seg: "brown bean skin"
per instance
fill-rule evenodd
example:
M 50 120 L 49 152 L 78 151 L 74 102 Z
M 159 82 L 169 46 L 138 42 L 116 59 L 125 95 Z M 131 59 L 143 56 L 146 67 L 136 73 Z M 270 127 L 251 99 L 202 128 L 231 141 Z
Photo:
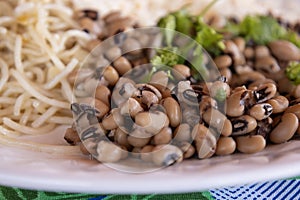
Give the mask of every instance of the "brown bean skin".
M 102 121 L 102 125 L 105 130 L 112 130 L 117 128 L 122 125 L 123 125 L 124 121 L 124 120 L 120 113 L 120 109 L 116 108 L 111 110 L 109 115 L 105 116 Z
M 255 58 L 261 58 L 266 57 L 270 55 L 270 51 L 269 51 L 268 47 L 260 45 L 258 46 L 256 46 L 255 49 Z
M 183 154 L 181 150 L 177 147 L 173 145 L 169 145 L 169 144 L 167 145 L 160 145 L 156 146 L 151 150 L 153 151 L 152 160 L 154 163 L 155 164 L 159 166 L 168 166 L 176 162 L 178 163 L 182 161 L 183 159 Z
M 149 143 L 150 139 L 151 138 L 145 138 L 135 137 L 131 135 L 126 139 L 128 139 L 128 143 L 133 146 L 136 147 L 144 147 L 145 145 Z
M 236 148 L 236 144 L 235 140 L 231 137 L 221 137 L 218 139 L 216 151 L 216 155 L 224 156 L 225 155 L 229 155 L 233 153 L 234 152 Z
M 97 115 L 97 117 L 101 118 L 109 112 L 109 108 L 106 104 L 101 101 L 100 100 L 89 97 L 84 99 L 83 98 L 82 103 L 86 103 L 95 107 L 99 112 Z
M 246 46 L 246 42 L 244 38 L 240 37 L 235 37 L 233 40 L 233 41 L 236 45 L 241 53 L 242 52 L 244 51 Z
M 229 136 L 232 132 L 232 128 L 231 123 L 224 114 L 219 111 L 220 110 L 209 108 L 203 115 L 203 120 L 208 124 L 217 129 L 218 132 L 221 132 L 222 135 Z
M 147 145 L 143 147 L 140 152 L 141 156 L 141 159 L 146 162 L 152 162 L 152 153 L 153 155 L 152 151 L 154 147 L 153 145 Z
M 114 140 L 117 144 L 125 147 L 128 148 L 130 147 L 130 145 L 127 139 L 128 136 L 129 135 L 122 130 L 123 129 L 117 128 L 114 134 Z
M 116 60 L 113 63 L 113 65 L 114 67 L 121 76 L 123 75 L 132 69 L 132 65 L 131 64 L 125 57 L 122 56 L 120 57 Z
M 180 80 L 184 78 L 186 78 L 190 76 L 191 76 L 190 68 L 185 65 L 179 64 L 175 65 L 174 65 L 172 69 L 172 72 L 175 77 Z
M 282 117 L 280 122 L 279 123 L 273 130 L 270 134 L 270 138 L 271 142 L 276 143 L 283 143 L 287 141 L 292 138 L 295 133 L 296 132 L 299 125 L 299 121 L 296 115 L 292 113 L 285 113 Z
M 114 86 L 117 82 L 119 78 L 119 75 L 115 68 L 111 67 L 113 66 L 109 66 L 104 70 L 103 75 L 105 79 L 109 84 L 109 85 Z
M 189 124 L 185 123 L 180 124 L 175 130 L 174 133 L 174 139 L 177 141 L 184 142 L 182 141 L 190 142 L 191 140 L 191 130 Z
M 104 141 L 100 141 L 97 146 L 97 152 L 98 154 L 96 158 L 101 162 L 106 162 L 110 163 L 112 162 L 116 162 L 120 160 L 122 156 L 122 149 L 115 144 L 111 143 L 113 142 Z
M 214 59 L 214 62 L 220 70 L 221 69 L 227 68 L 232 65 L 232 60 L 230 56 L 226 55 L 223 55 L 219 56 Z
M 100 100 L 108 106 L 110 106 L 110 102 L 111 92 L 107 87 L 103 85 L 99 85 L 99 87 L 98 85 L 95 91 L 95 99 L 96 97 L 99 101 Z
M 296 115 L 299 120 L 300 120 L 300 104 L 295 104 L 297 105 L 289 106 L 285 111 L 285 113 L 292 113 Z
M 192 131 L 192 137 L 194 138 L 197 154 L 199 159 L 208 158 L 212 156 L 215 153 L 216 145 L 217 142 L 215 137 L 209 129 L 202 124 L 196 124 Z
M 193 156 L 195 152 L 196 151 L 194 146 L 188 142 L 182 142 L 178 145 L 181 150 L 182 150 L 183 154 L 183 158 L 185 159 L 189 158 Z
M 259 135 L 255 135 L 251 136 L 240 136 L 236 138 L 237 148 L 240 152 L 249 154 L 254 153 L 256 153 L 263 150 L 264 149 L 266 145 L 266 141 L 263 136 Z
M 284 40 L 279 40 L 271 42 L 268 45 L 274 55 L 280 60 L 290 61 L 293 60 L 299 60 L 300 58 L 300 52 L 299 48 L 292 43 L 288 41 Z
M 164 127 L 160 132 L 153 137 L 153 141 L 155 145 L 166 144 L 170 143 L 172 139 L 172 132 L 171 128 L 167 127 Z
M 166 113 L 169 119 L 170 123 L 170 124 L 172 127 L 176 127 L 181 123 L 182 117 L 181 109 L 177 101 L 171 97 L 167 97 L 161 101 L 161 103 L 164 107 L 166 109 Z
M 251 47 L 246 47 L 243 53 L 244 53 L 244 56 L 248 59 L 252 59 L 254 57 L 255 53 L 254 49 Z
M 260 103 L 268 100 L 272 98 L 276 95 L 277 89 L 276 85 L 273 83 L 267 83 L 260 85 L 254 92 L 254 96 L 257 102 Z
M 243 103 L 243 99 L 247 97 L 248 95 L 247 91 L 245 90 L 240 90 L 230 95 L 226 102 L 227 106 L 226 107 L 226 114 L 231 117 L 235 117 L 240 116 L 244 113 L 245 107 Z
M 287 98 L 283 96 L 276 96 L 266 102 L 268 103 L 272 106 L 273 110 L 273 112 L 274 114 L 283 112 L 288 108 L 289 104 L 289 102 Z
M 157 134 L 163 127 L 167 127 L 169 124 L 169 120 L 167 116 L 162 112 L 139 112 L 135 117 L 135 123 L 140 126 L 144 128 L 147 132 L 154 134 Z
M 80 142 L 81 142 L 80 138 L 77 132 L 78 131 L 76 131 L 72 128 L 67 128 L 65 133 L 64 138 L 69 144 L 74 145 Z
M 149 83 L 150 84 L 155 86 L 156 87 L 158 85 L 165 87 L 167 87 L 168 81 L 169 80 L 168 75 L 166 72 L 162 71 L 159 71 L 153 74 Z

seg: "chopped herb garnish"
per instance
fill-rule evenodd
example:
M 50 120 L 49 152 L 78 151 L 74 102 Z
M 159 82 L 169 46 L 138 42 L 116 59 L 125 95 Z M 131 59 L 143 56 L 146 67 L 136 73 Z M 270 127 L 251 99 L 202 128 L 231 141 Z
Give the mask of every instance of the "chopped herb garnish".
M 286 75 L 290 81 L 291 81 L 296 85 L 300 84 L 300 62 L 293 61 L 292 63 L 291 61 L 286 69 Z

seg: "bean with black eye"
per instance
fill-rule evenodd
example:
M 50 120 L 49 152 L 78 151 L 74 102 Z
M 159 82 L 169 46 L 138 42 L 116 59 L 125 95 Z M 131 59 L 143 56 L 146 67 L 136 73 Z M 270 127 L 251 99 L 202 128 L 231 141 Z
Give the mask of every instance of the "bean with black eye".
M 112 36 L 116 34 L 121 31 L 124 31 L 129 28 L 132 28 L 133 24 L 134 26 L 135 21 L 128 17 L 121 17 L 117 19 L 110 23 L 107 23 L 106 30 L 107 30 L 107 34 L 108 36 Z
M 81 142 L 80 138 L 77 132 L 72 128 L 67 128 L 65 132 L 64 138 L 69 144 L 74 145 L 80 142 Z
M 273 110 L 273 112 L 274 114 L 283 112 L 288 108 L 289 104 L 289 102 L 287 98 L 283 96 L 280 95 L 280 96 L 273 97 L 273 98 L 267 101 L 267 103 L 268 103 L 272 106 Z
M 134 94 L 138 92 L 133 81 L 129 79 L 122 77 L 121 77 L 115 86 L 113 92 L 112 91 L 112 96 L 111 98 L 114 103 L 118 106 L 124 102 L 128 100 L 127 99 L 133 96 Z
M 82 99 L 82 103 L 88 103 L 86 104 L 91 105 L 95 107 L 95 108 L 98 112 L 96 114 L 97 117 L 101 118 L 109 112 L 109 108 L 105 103 L 100 100 L 93 98 L 90 97 Z
M 161 101 L 161 103 L 164 107 L 166 109 L 166 113 L 170 121 L 170 125 L 173 127 L 177 127 L 181 122 L 182 115 L 180 106 L 179 105 L 177 101 L 171 97 L 167 97 Z
M 241 65 L 245 64 L 245 59 L 243 55 L 240 51 L 238 47 L 233 41 L 227 40 L 223 43 L 225 43 L 225 47 L 224 52 L 227 53 L 231 54 L 233 57 L 233 61 L 234 65 Z
M 218 104 L 216 100 L 210 97 L 211 96 L 204 95 L 203 97 L 202 95 L 202 99 L 199 103 L 199 109 L 200 115 L 203 115 L 208 109 L 213 108 L 217 109 L 218 108 Z
M 243 89 L 244 90 L 242 90 L 235 92 L 229 96 L 226 102 L 226 114 L 231 117 L 235 117 L 243 115 L 243 114 L 245 110 L 245 101 L 248 97 L 249 99 L 249 93 L 248 91 Z
M 269 117 L 265 119 L 257 122 L 256 135 L 260 135 L 264 137 L 264 138 L 268 138 L 267 137 L 271 131 L 272 130 L 272 126 L 273 120 L 271 117 Z
M 299 121 L 296 115 L 292 113 L 286 113 L 282 116 L 281 120 L 278 125 L 274 128 L 270 134 L 270 138 L 271 142 L 276 143 L 283 143 L 291 139 L 297 130 L 297 129 L 299 125 Z
M 234 136 L 239 135 L 243 135 L 248 133 L 254 130 L 257 126 L 257 121 L 252 117 L 248 115 L 242 115 L 244 116 L 239 116 L 241 117 L 231 119 L 232 127 L 232 135 Z
M 132 98 L 128 98 L 128 100 L 123 103 L 119 106 L 120 108 L 120 113 L 123 115 L 129 115 L 134 118 L 137 114 L 138 113 L 144 111 L 144 110 L 140 104 L 136 99 Z
M 268 100 L 272 98 L 276 95 L 277 89 L 276 85 L 272 83 L 265 83 L 267 84 L 263 84 L 257 88 L 254 92 L 254 96 L 257 102 L 260 103 L 261 103 Z
M 100 34 L 102 30 L 101 29 L 96 22 L 91 19 L 87 17 L 85 17 L 80 19 L 79 18 L 79 22 L 81 29 L 82 27 L 82 30 L 87 32 L 88 33 L 94 34 L 96 35 Z
M 142 112 L 138 113 L 135 117 L 135 124 L 143 128 L 148 132 L 152 134 L 157 134 L 163 127 L 167 127 L 169 124 L 169 120 L 167 116 L 167 115 L 162 112 L 158 111 L 153 111 L 155 112 Z
M 249 114 L 253 117 L 258 120 L 262 120 L 268 117 L 272 114 L 273 110 L 273 107 L 268 103 L 263 103 L 261 104 L 257 104 L 252 107 L 249 112 Z
M 264 149 L 266 145 L 266 141 L 263 136 L 259 135 L 252 135 L 250 136 L 240 136 L 236 138 L 237 148 L 240 152 L 245 153 L 251 154 L 252 153 L 256 153 L 263 150 Z
M 227 137 L 221 136 L 218 140 L 217 142 L 216 155 L 224 156 L 225 155 L 229 155 L 233 153 L 234 153 L 234 152 L 236 148 L 236 144 L 235 140 L 231 137 Z
M 193 128 L 192 133 L 192 138 L 194 138 L 195 144 L 196 149 L 197 153 L 199 159 L 209 158 L 210 157 L 215 153 L 217 140 L 216 139 L 212 132 L 206 127 L 202 124 L 198 124 Z
M 113 65 L 114 67 L 121 76 L 128 72 L 132 69 L 132 65 L 131 64 L 125 57 L 122 56 L 118 58 L 113 62 Z
M 231 81 L 232 77 L 232 73 L 230 69 L 228 68 L 222 68 L 224 69 L 220 69 L 220 74 L 223 76 L 225 76 L 229 83 Z
M 183 159 L 183 154 L 181 150 L 177 147 L 173 145 L 167 144 L 169 145 L 161 145 L 155 146 L 152 150 L 153 154 L 152 156 L 152 160 L 154 163 L 155 164 L 159 166 L 167 166 L 172 165 L 172 164 L 181 162 Z

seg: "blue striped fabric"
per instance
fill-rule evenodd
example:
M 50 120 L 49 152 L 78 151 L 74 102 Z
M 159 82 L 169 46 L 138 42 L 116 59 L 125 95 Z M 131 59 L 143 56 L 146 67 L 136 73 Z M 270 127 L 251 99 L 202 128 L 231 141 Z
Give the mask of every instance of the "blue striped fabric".
M 297 180 L 285 180 L 265 182 L 266 183 L 247 184 L 242 186 L 230 187 L 223 188 L 210 190 L 211 195 L 217 200 L 235 199 L 242 200 L 268 200 L 272 199 L 281 200 L 300 200 L 300 179 Z

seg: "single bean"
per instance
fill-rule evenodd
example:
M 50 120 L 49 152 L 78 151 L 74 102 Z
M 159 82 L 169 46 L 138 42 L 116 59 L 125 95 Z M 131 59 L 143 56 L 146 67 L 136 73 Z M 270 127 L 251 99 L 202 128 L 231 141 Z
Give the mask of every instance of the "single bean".
M 273 98 L 267 101 L 267 103 L 268 103 L 272 106 L 273 110 L 273 112 L 274 114 L 283 112 L 288 108 L 289 104 L 289 102 L 287 98 L 283 96 L 280 95 L 280 96 L 273 97 Z
M 132 69 L 132 65 L 131 64 L 125 57 L 122 56 L 120 57 L 113 62 L 113 65 L 114 67 L 121 76 L 125 74 L 131 70 Z
M 241 65 L 245 64 L 245 59 L 243 55 L 240 51 L 238 47 L 233 41 L 227 40 L 223 43 L 225 43 L 225 47 L 224 52 L 227 53 L 231 54 L 233 57 L 233 64 L 236 65 Z
M 249 154 L 254 153 L 256 153 L 263 150 L 264 149 L 266 145 L 266 141 L 263 136 L 259 135 L 254 135 L 250 136 L 240 136 L 236 138 L 237 148 L 240 152 Z
M 292 43 L 288 41 L 284 40 L 278 40 L 276 41 L 270 42 L 268 45 L 274 55 L 280 60 L 288 61 L 295 60 L 300 60 L 300 52 L 299 48 Z
M 230 56 L 226 55 L 222 55 L 217 57 L 214 59 L 214 62 L 219 69 L 222 69 L 227 68 L 232 65 L 232 60 Z
M 103 75 L 103 76 L 105 79 L 109 84 L 109 85 L 114 86 L 117 82 L 119 78 L 119 75 L 117 71 L 111 66 L 109 66 L 104 70 Z
M 183 154 L 181 150 L 177 147 L 173 145 L 169 145 L 169 144 L 167 145 L 159 145 L 153 148 L 153 153 L 152 157 L 154 164 L 158 165 L 159 166 L 168 166 L 173 164 L 177 162 L 178 163 L 182 161 L 183 159 Z
M 236 144 L 235 140 L 231 137 L 223 137 L 223 136 L 218 139 L 216 151 L 216 155 L 220 155 L 220 156 L 232 154 L 235 150 L 236 148 Z
M 149 143 L 150 141 L 150 137 L 146 138 L 148 137 L 136 137 L 131 135 L 127 137 L 128 143 L 133 146 L 136 147 L 143 147 Z
M 272 98 L 276 95 L 277 89 L 276 85 L 272 83 L 265 83 L 258 87 L 254 92 L 254 96 L 257 102 L 260 103 L 261 103 L 268 100 Z
M 229 96 L 229 97 L 226 102 L 226 114 L 231 117 L 236 117 L 240 116 L 244 113 L 245 109 L 245 99 L 249 98 L 249 93 L 245 90 L 241 90 L 236 92 L 235 92 Z
M 142 49 L 140 42 L 133 38 L 127 38 L 124 42 L 122 46 L 122 52 L 124 53 L 128 53 L 133 54 L 135 55 L 140 53 L 141 51 L 141 47 Z
M 163 71 L 159 71 L 153 74 L 149 83 L 152 85 L 154 85 L 156 87 L 158 85 L 165 87 L 167 87 L 169 79 L 169 78 L 167 73 Z
M 80 142 L 81 142 L 80 138 L 77 132 L 77 131 L 72 128 L 67 128 L 65 133 L 64 138 L 69 144 L 74 145 Z
M 174 65 L 172 69 L 172 74 L 177 78 L 175 79 L 181 80 L 187 78 L 191 76 L 190 68 L 188 66 L 180 64 L 176 64 L 178 65 Z
M 152 157 L 153 152 L 151 151 L 153 150 L 155 146 L 151 145 L 147 145 L 143 147 L 140 152 L 141 155 L 141 159 L 146 162 L 152 162 L 153 158 Z
M 123 115 L 129 115 L 134 118 L 135 118 L 136 115 L 140 112 L 144 111 L 144 110 L 140 104 L 136 99 L 132 98 L 128 98 L 128 100 L 120 105 L 119 108 L 120 106 L 120 113 Z
M 273 57 L 269 56 L 265 57 L 263 57 L 256 59 L 255 64 L 255 69 L 259 71 L 264 72 L 271 74 L 275 72 L 279 72 L 281 68 L 280 67 L 277 61 Z
M 251 47 L 246 47 L 243 53 L 244 53 L 244 55 L 247 59 L 251 59 L 254 58 L 255 52 L 253 48 Z
M 210 108 L 203 114 L 203 120 L 208 124 L 215 128 L 216 128 L 217 132 L 223 134 L 221 135 L 229 136 L 232 132 L 232 127 L 231 123 L 223 113 L 222 113 L 218 110 Z
M 217 140 L 216 139 L 212 132 L 206 127 L 202 124 L 196 124 L 192 131 L 192 137 L 194 138 L 197 154 L 199 159 L 208 158 L 212 156 L 215 153 Z
M 111 142 L 102 140 L 102 141 L 99 142 L 97 146 L 97 154 L 96 159 L 100 161 L 100 162 L 109 163 L 116 162 L 120 160 L 122 156 L 122 149 L 113 143 Z
M 119 47 L 115 46 L 112 47 L 106 51 L 104 52 L 106 53 L 104 53 L 107 59 L 111 61 L 113 61 L 119 58 L 122 54 L 121 49 Z
M 180 124 L 175 130 L 174 133 L 174 138 L 176 141 L 185 142 L 183 141 L 190 142 L 191 142 L 192 138 L 191 137 L 191 130 L 189 124 L 185 123 Z
M 239 116 L 241 117 L 231 119 L 232 127 L 232 135 L 234 136 L 239 135 L 243 135 L 249 133 L 254 130 L 257 126 L 257 121 L 252 117 L 248 115 L 242 115 L 244 116 Z
M 232 77 L 232 73 L 230 69 L 228 68 L 222 68 L 224 69 L 220 69 L 220 75 L 224 76 L 224 78 L 225 76 L 228 81 L 229 82 L 231 82 Z
M 256 46 L 255 49 L 255 57 L 256 59 L 265 57 L 269 57 L 270 56 L 270 52 L 268 48 L 268 47 L 260 45 L 258 46 Z
M 292 113 L 285 113 L 282 117 L 280 122 L 279 123 L 273 130 L 270 134 L 270 138 L 271 142 L 276 143 L 283 143 L 291 139 L 297 130 L 299 123 L 299 121 L 296 115 Z
M 121 13 L 118 11 L 114 11 L 112 12 L 111 12 L 103 17 L 103 20 L 107 23 L 112 23 L 112 22 L 117 20 L 121 18 Z
M 112 36 L 116 34 L 120 31 L 125 31 L 127 29 L 132 27 L 135 23 L 133 20 L 127 17 L 122 17 L 117 20 L 107 24 L 106 28 L 108 36 Z
M 152 133 L 153 135 L 158 133 L 163 127 L 167 127 L 169 124 L 169 120 L 167 116 L 162 112 L 156 111 L 158 112 L 142 112 L 138 113 L 135 117 L 135 123 L 140 126 L 144 128 L 147 132 Z
M 108 106 L 110 106 L 110 102 L 111 92 L 107 87 L 103 85 L 99 85 L 99 87 L 98 85 L 95 91 L 95 98 L 101 101 L 107 105 Z
M 172 132 L 171 128 L 167 127 L 164 127 L 162 130 L 153 137 L 153 141 L 155 145 L 168 144 L 171 142 L 172 138 Z
M 79 23 L 81 27 L 84 31 L 86 31 L 91 34 L 97 35 L 101 33 L 102 30 L 101 29 L 96 22 L 91 19 L 87 17 L 85 17 L 80 19 L 79 18 Z
M 122 128 L 117 128 L 115 132 L 114 133 L 114 140 L 117 144 L 125 147 L 128 148 L 130 147 L 130 145 L 127 139 L 128 138 L 128 134 L 121 129 Z
M 82 103 L 87 103 L 87 104 L 95 107 L 95 108 L 98 112 L 96 114 L 97 117 L 101 118 L 109 112 L 109 107 L 104 103 L 100 100 L 94 98 L 88 97 L 83 99 L 82 98 Z
M 263 103 L 261 104 L 257 104 L 252 107 L 249 112 L 249 114 L 253 117 L 258 120 L 262 120 L 265 119 L 271 115 L 273 111 L 273 107 L 268 103 Z
M 233 41 L 236 45 L 241 53 L 242 52 L 244 51 L 246 46 L 246 42 L 244 38 L 240 37 L 235 37 L 233 40 Z
M 173 127 L 177 127 L 181 122 L 182 116 L 181 109 L 177 101 L 171 97 L 167 97 L 161 101 L 161 103 L 164 107 L 166 109 L 166 113 L 170 121 L 170 125 Z
M 189 158 L 193 156 L 196 150 L 195 151 L 195 147 L 188 142 L 182 142 L 178 145 L 181 150 L 182 150 L 183 154 L 183 158 L 185 159 Z

